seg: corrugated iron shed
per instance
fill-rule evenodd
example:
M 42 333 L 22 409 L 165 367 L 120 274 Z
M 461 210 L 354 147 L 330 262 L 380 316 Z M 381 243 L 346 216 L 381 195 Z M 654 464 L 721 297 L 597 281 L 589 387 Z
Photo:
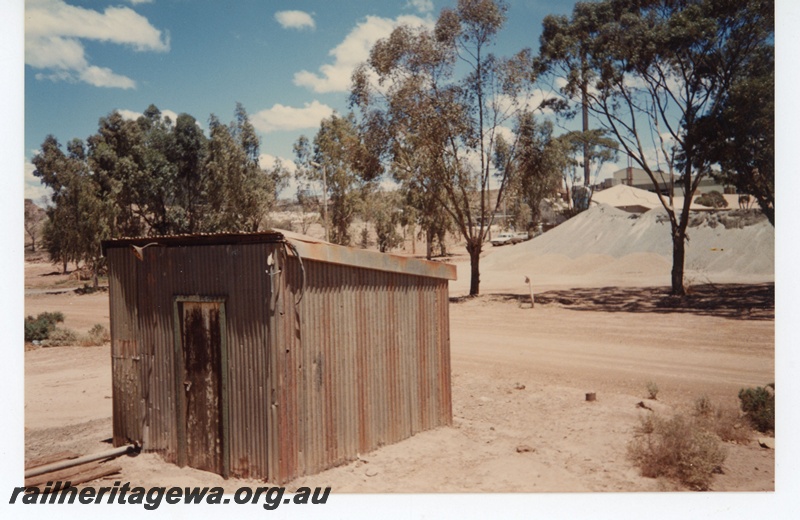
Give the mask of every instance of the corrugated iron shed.
M 332 245 L 282 231 L 261 233 L 202 235 L 120 239 L 103 243 L 109 266 L 115 446 L 135 440 L 173 462 L 236 477 L 262 478 L 280 483 L 345 462 L 385 444 L 397 442 L 417 432 L 452 423 L 449 338 L 448 281 L 456 277 L 454 266 Z

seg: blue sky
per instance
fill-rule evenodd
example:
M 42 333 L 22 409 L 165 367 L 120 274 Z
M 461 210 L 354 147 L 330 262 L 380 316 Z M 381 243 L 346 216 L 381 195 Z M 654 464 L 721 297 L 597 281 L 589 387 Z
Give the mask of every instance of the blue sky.
M 224 2 L 213 0 L 28 0 L 25 4 L 25 152 L 25 196 L 37 200 L 46 192 L 32 173 L 31 159 L 47 135 L 54 134 L 63 145 L 74 137 L 85 139 L 96 131 L 99 118 L 115 110 L 134 117 L 153 103 L 167 114 L 190 113 L 204 126 L 211 114 L 230 122 L 237 101 L 243 104 L 261 136 L 262 167 L 276 157 L 292 162 L 292 145 L 300 134 L 314 135 L 322 117 L 347 111 L 347 90 L 352 67 L 365 59 L 372 44 L 399 23 L 431 24 L 442 8 L 455 5 L 455 0 L 343 0 L 324 2 L 311 0 L 287 1 L 243 0 Z M 571 12 L 574 1 L 509 0 L 508 20 L 494 52 L 508 56 L 524 47 L 537 47 L 542 20 L 547 14 Z

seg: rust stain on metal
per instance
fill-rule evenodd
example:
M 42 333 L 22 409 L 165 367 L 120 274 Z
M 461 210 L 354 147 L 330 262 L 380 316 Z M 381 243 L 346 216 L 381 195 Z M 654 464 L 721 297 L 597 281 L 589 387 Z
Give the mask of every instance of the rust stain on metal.
M 185 418 L 187 463 L 192 467 L 222 474 L 222 439 L 220 363 L 221 337 L 219 314 L 219 304 L 199 302 L 183 302 L 183 349 L 184 365 L 182 386 L 185 392 Z
M 160 246 L 143 249 L 143 261 L 137 260 L 129 247 L 139 239 L 104 243 L 109 262 L 115 444 L 148 436 L 147 447 L 174 463 L 183 449 L 190 465 L 202 465 L 221 473 L 226 452 L 231 477 L 264 478 L 280 483 L 346 462 L 363 453 L 434 427 L 452 424 L 448 298 L 447 280 L 456 278 L 454 266 L 368 252 L 290 237 L 303 262 L 273 235 L 251 235 L 159 238 Z M 177 295 L 224 299 L 224 324 L 212 325 L 214 302 L 182 302 L 180 314 L 175 309 Z M 226 364 L 218 366 L 215 332 L 224 336 Z M 206 345 L 180 355 L 174 344 Z M 181 398 L 188 398 L 182 419 L 178 417 Z M 175 395 L 179 388 L 186 393 L 183 380 L 190 384 L 189 395 Z M 189 398 L 198 387 L 206 390 Z

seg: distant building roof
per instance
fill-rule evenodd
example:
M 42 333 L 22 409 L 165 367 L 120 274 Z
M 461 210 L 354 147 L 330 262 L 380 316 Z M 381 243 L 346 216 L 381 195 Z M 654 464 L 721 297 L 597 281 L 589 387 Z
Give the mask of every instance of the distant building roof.
M 619 184 L 608 189 L 594 192 L 592 198 L 592 202 L 596 204 L 605 204 L 629 211 L 642 212 L 662 206 L 656 194 L 648 191 L 622 184 Z
M 657 194 L 649 191 L 622 184 L 618 184 L 610 188 L 594 192 L 592 199 L 592 204 L 606 204 L 626 211 L 640 213 L 662 206 Z M 712 208 L 700 205 L 693 202 L 689 208 L 693 211 L 709 211 L 717 209 L 730 209 L 739 208 L 738 195 L 725 194 L 724 196 L 728 203 L 728 208 Z M 679 209 L 683 204 L 684 197 L 676 196 L 673 201 L 674 206 Z M 699 192 L 695 194 L 695 198 L 701 194 Z

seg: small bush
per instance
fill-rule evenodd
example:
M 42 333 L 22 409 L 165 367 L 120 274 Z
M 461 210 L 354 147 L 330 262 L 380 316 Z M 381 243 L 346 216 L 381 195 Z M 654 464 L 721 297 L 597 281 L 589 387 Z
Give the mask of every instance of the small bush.
M 78 342 L 78 336 L 73 330 L 66 328 L 55 328 L 49 335 L 48 339 L 42 342 L 44 346 L 51 347 L 74 345 Z
M 81 343 L 84 346 L 88 347 L 99 346 L 111 341 L 111 334 L 105 326 L 98 323 L 90 329 L 88 333 Z
M 655 382 L 651 381 L 650 381 L 646 384 L 647 388 L 648 398 L 651 399 L 656 400 L 659 392 L 659 388 Z
M 741 444 L 745 444 L 751 440 L 751 430 L 745 419 L 740 416 L 739 410 L 733 407 L 727 407 L 725 408 L 719 407 L 715 409 L 713 425 L 713 432 L 723 441 Z
M 765 388 L 761 387 L 753 388 L 741 389 L 738 394 L 741 404 L 742 410 L 750 421 L 755 429 L 762 432 L 774 431 L 775 417 L 774 382 Z M 771 387 L 772 391 L 766 389 Z
M 714 411 L 712 402 L 705 394 L 695 401 L 695 415 L 702 417 L 710 417 Z
M 29 316 L 25 318 L 25 341 L 46 340 L 56 328 L 56 324 L 64 321 L 64 315 L 60 312 L 44 312 L 39 314 L 36 318 Z
M 650 417 L 644 420 L 635 438 L 629 446 L 629 456 L 640 469 L 643 476 L 653 478 L 663 477 L 679 482 L 690 489 L 701 490 L 709 490 L 714 473 L 719 473 L 726 456 L 725 448 L 714 435 L 706 431 L 695 422 L 679 414 L 669 419 Z
M 731 407 L 715 407 L 711 400 L 705 395 L 695 401 L 695 408 L 694 413 L 699 425 L 707 431 L 716 435 L 721 440 L 725 442 L 732 442 L 744 444 L 750 440 L 750 434 L 751 430 L 741 416 L 738 409 Z
M 696 198 L 694 202 L 697 204 L 713 208 L 723 208 L 728 206 L 727 200 L 724 197 L 720 192 L 713 190 L 709 192 L 701 195 Z

